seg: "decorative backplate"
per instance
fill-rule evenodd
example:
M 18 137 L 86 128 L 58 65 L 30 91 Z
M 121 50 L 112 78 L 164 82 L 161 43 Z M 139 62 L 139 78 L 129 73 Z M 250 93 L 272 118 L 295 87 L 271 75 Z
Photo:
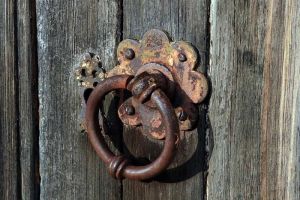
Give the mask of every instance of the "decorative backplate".
M 207 79 L 202 73 L 195 71 L 199 58 L 195 48 L 189 43 L 182 41 L 171 42 L 166 34 L 161 30 L 153 29 L 145 33 L 141 41 L 127 39 L 122 41 L 118 46 L 117 53 L 119 64 L 102 76 L 99 67 L 93 68 L 93 58 L 86 59 L 87 63 L 82 65 L 77 71 L 77 77 L 83 84 L 87 84 L 90 88 L 94 87 L 95 78 L 99 78 L 99 72 L 102 78 L 125 74 L 137 77 L 141 76 L 145 72 L 152 74 L 158 73 L 164 76 L 168 83 L 165 92 L 171 101 L 177 115 L 180 127 L 180 130 L 189 130 L 193 128 L 198 119 L 198 110 L 196 104 L 202 102 L 207 95 L 208 91 Z M 144 133 L 148 134 L 157 139 L 163 139 L 165 136 L 165 131 L 160 114 L 150 101 L 143 103 L 138 102 L 134 97 L 130 97 L 122 103 L 118 110 L 119 116 L 123 123 L 132 126 L 143 126 Z M 84 72 L 86 76 L 83 77 Z

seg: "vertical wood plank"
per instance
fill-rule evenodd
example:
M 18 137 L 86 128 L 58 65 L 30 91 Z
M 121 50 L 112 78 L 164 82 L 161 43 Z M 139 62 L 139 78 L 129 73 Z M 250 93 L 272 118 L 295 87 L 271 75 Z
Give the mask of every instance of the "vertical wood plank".
M 210 102 L 209 115 L 212 125 L 212 129 L 214 140 L 214 146 L 211 159 L 209 163 L 207 197 L 209 199 L 258 199 L 260 190 L 259 186 L 260 170 L 259 166 L 260 162 L 260 137 L 261 129 L 260 122 L 262 85 L 263 83 L 263 68 L 264 64 L 263 51 L 264 30 L 266 25 L 264 20 L 263 3 L 251 3 L 248 1 L 235 1 L 225 2 L 214 0 L 211 3 L 211 42 L 210 75 L 212 82 L 212 96 Z
M 35 7 L 32 1 L 3 1 L 0 6 L 1 10 L 1 17 L 0 21 L 1 27 L 1 71 L 2 69 L 1 78 L 1 121 L 0 125 L 1 129 L 1 152 L 1 199 L 36 199 L 38 196 L 38 187 L 35 178 L 36 167 L 35 162 L 38 154 L 34 148 L 37 146 L 38 131 L 37 94 L 37 78 L 36 53 L 34 44 L 36 36 L 32 29 L 35 23 L 34 19 Z
M 202 62 L 199 67 L 200 70 L 205 71 L 205 52 L 208 48 L 208 31 L 207 26 L 209 1 L 203 0 L 197 1 L 191 0 L 161 1 L 157 0 L 151 1 L 123 0 L 124 7 L 123 28 L 123 38 L 128 38 L 141 39 L 142 35 L 149 29 L 156 28 L 167 31 L 174 40 L 185 40 L 190 42 L 198 48 L 202 57 Z M 205 114 L 201 113 L 201 121 L 199 122 L 198 129 L 191 132 L 186 132 L 185 136 L 180 144 L 173 164 L 168 172 L 157 180 L 150 182 L 142 182 L 126 180 L 123 181 L 123 199 L 203 199 L 204 195 L 204 191 L 205 151 L 204 147 L 205 143 Z M 163 143 L 149 139 L 142 135 L 139 129 L 126 129 L 124 136 L 124 141 L 126 148 L 133 156 L 150 159 L 154 159 L 160 154 Z
M 78 118 L 80 110 L 80 97 L 76 80 L 73 75 L 75 67 L 79 66 L 79 59 L 82 59 L 82 54 L 88 51 L 99 54 L 105 69 L 113 67 L 116 63 L 115 49 L 119 40 L 120 23 L 119 19 L 120 13 L 120 5 L 118 1 L 102 0 L 94 0 L 82 1 L 78 0 L 58 1 L 52 1 L 42 0 L 37 2 L 38 36 L 39 82 L 40 118 L 40 137 L 39 141 L 40 153 L 41 199 L 121 199 L 121 188 L 119 182 L 114 180 L 109 176 L 103 163 L 98 158 L 87 140 L 87 136 L 79 131 Z
M 262 123 L 261 148 L 261 176 L 260 180 L 261 188 L 261 199 L 300 199 L 300 101 L 300 42 L 299 38 L 300 34 L 300 1 L 289 0 L 284 2 L 278 1 L 269 1 L 267 5 L 267 27 L 265 37 L 264 85 L 263 92 Z
M 20 190 L 22 199 L 38 199 L 39 195 L 38 164 L 38 120 L 38 77 L 36 35 L 36 18 L 35 14 L 36 12 L 35 1 L 29 0 L 17 0 L 17 39 L 18 61 L 18 90 L 19 112 L 19 147 L 20 173 L 21 179 L 20 184 L 21 188 Z
M 17 89 L 17 78 L 16 47 L 15 22 L 16 24 L 15 17 L 16 14 L 15 9 L 15 5 L 14 1 L 5 0 L 0 2 L 0 66 L 1 70 L 0 77 L 0 199 L 10 200 L 11 199 L 20 199 L 19 185 L 20 181 L 19 175 L 18 146 L 18 111 L 17 104 L 18 100 Z
M 209 111 L 214 139 L 214 147 L 209 165 L 207 188 L 207 199 L 299 199 L 299 97 L 299 46 L 299 42 L 296 38 L 299 33 L 299 4 L 294 1 L 235 1 L 225 2 L 213 0 L 211 4 L 211 57 L 209 74 L 212 80 L 212 94 Z

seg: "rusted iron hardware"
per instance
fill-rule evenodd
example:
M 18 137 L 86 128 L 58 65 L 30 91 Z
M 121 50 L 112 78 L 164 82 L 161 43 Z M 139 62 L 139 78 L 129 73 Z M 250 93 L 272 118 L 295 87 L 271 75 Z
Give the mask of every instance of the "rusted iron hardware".
M 81 65 L 76 71 L 76 76 L 82 86 L 86 88 L 83 96 L 85 97 L 84 104 L 87 99 L 86 111 L 84 106 L 83 112 L 86 112 L 84 121 L 82 127 L 83 130 L 87 129 L 89 139 L 98 156 L 107 164 L 110 174 L 116 178 L 126 178 L 142 180 L 151 178 L 167 168 L 172 161 L 175 151 L 175 144 L 179 137 L 180 131 L 189 130 L 194 127 L 198 119 L 198 112 L 196 104 L 202 102 L 206 96 L 208 91 L 208 86 L 206 77 L 195 70 L 198 60 L 198 55 L 193 47 L 189 44 L 183 41 L 171 42 L 165 33 L 159 30 L 154 29 L 145 33 L 141 41 L 127 39 L 122 41 L 118 46 L 117 53 L 119 64 L 107 73 L 103 73 L 99 66 L 99 59 L 93 55 L 88 55 Z M 125 125 L 136 126 L 142 126 L 144 134 L 148 135 L 156 139 L 164 139 L 164 147 L 162 152 L 158 158 L 150 164 L 143 166 L 138 166 L 130 165 L 129 161 L 123 156 L 115 156 L 108 148 L 102 135 L 99 120 L 99 113 L 101 102 L 106 94 L 117 89 L 127 90 L 131 93 L 131 97 L 123 101 L 118 109 L 118 114 L 121 120 Z
M 102 67 L 101 61 L 99 56 L 92 53 L 86 53 L 84 56 L 83 60 L 81 61 L 80 66 L 75 69 L 75 77 L 76 79 L 79 83 L 80 89 L 80 93 L 82 97 L 82 101 L 81 103 L 82 109 L 80 115 L 80 124 L 79 122 L 81 132 L 86 132 L 87 129 L 85 119 L 86 104 L 89 96 L 93 90 L 98 84 L 100 82 L 104 80 L 106 76 L 105 70 Z
M 159 30 L 154 29 L 146 32 L 141 41 L 126 39 L 119 44 L 117 51 L 118 60 L 120 64 L 108 72 L 108 78 L 117 75 L 126 74 L 135 76 L 134 82 L 142 87 L 147 81 L 139 81 L 141 75 L 145 72 L 151 74 L 155 74 L 156 77 L 160 76 L 159 81 L 160 87 L 164 87 L 164 90 L 171 101 L 177 115 L 180 128 L 180 130 L 190 130 L 194 127 L 198 119 L 198 114 L 196 104 L 201 102 L 206 97 L 208 89 L 207 79 L 203 74 L 194 70 L 198 61 L 198 55 L 193 47 L 188 43 L 183 41 L 171 42 L 165 33 Z M 158 111 L 153 105 L 151 101 L 141 104 L 136 102 L 136 99 L 133 97 L 126 100 L 119 109 L 119 116 L 123 123 L 128 125 L 135 126 L 143 125 L 144 133 L 151 135 L 154 139 L 164 139 L 166 132 L 162 121 L 162 117 Z
M 179 133 L 179 128 L 175 113 L 168 98 L 161 89 L 155 89 L 150 96 L 146 95 L 145 97 L 150 99 L 159 111 L 162 116 L 166 131 L 166 136 L 162 152 L 158 158 L 148 165 L 142 166 L 135 166 L 130 164 L 129 160 L 123 156 L 116 156 L 110 151 L 104 140 L 99 123 L 99 117 L 98 113 L 100 108 L 101 102 L 106 94 L 111 91 L 118 89 L 129 89 L 128 84 L 133 77 L 129 75 L 116 75 L 106 79 L 97 86 L 91 94 L 88 100 L 86 112 L 87 132 L 91 143 L 97 154 L 106 164 L 111 175 L 115 178 L 119 179 L 126 178 L 140 180 L 148 179 L 157 175 L 167 168 L 173 159 L 176 147 L 175 142 Z

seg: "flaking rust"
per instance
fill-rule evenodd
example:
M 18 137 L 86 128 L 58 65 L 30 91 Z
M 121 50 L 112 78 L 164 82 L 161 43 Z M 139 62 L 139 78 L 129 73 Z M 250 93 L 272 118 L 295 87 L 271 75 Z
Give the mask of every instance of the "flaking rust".
M 110 71 L 108 73 L 108 77 L 122 74 L 135 75 L 145 64 L 152 63 L 156 63 L 162 66 L 162 71 L 167 70 L 171 72 L 175 82 L 179 84 L 179 86 L 187 95 L 191 99 L 193 103 L 201 103 L 206 96 L 208 91 L 208 86 L 206 77 L 202 73 L 195 71 L 199 58 L 198 54 L 196 53 L 195 48 L 186 42 L 182 41 L 171 42 L 164 32 L 156 29 L 153 29 L 145 33 L 141 41 L 139 41 L 128 39 L 122 41 L 119 45 L 117 51 L 118 60 L 120 64 Z M 131 58 L 125 57 L 128 51 L 134 52 Z
M 136 77 L 145 72 L 150 72 L 157 71 L 164 75 L 169 83 L 168 87 L 165 91 L 170 99 L 173 105 L 178 118 L 181 130 L 188 130 L 193 129 L 198 119 L 198 110 L 196 104 L 201 103 L 207 95 L 208 91 L 208 86 L 206 77 L 201 73 L 195 71 L 199 58 L 195 48 L 188 43 L 183 41 L 179 41 L 171 42 L 167 35 L 162 31 L 154 29 L 145 33 L 141 41 L 127 39 L 122 41 L 119 45 L 117 51 L 117 55 L 119 63 L 115 68 L 108 72 L 108 77 L 116 75 L 125 74 L 132 75 Z M 119 115 L 123 123 L 136 126 L 143 125 L 144 131 L 148 133 L 157 139 L 163 139 L 165 136 L 165 130 L 163 125 L 156 122 L 161 120 L 161 116 L 157 109 L 150 108 L 151 103 L 139 104 L 132 100 L 128 100 L 119 108 Z M 127 105 L 135 107 L 135 115 L 127 115 L 124 111 Z
M 80 62 L 80 66 L 76 68 L 74 74 L 75 74 L 75 78 L 78 82 L 80 87 L 80 93 L 82 98 L 82 102 L 81 103 L 82 109 L 80 115 L 80 128 L 81 132 L 86 132 L 86 124 L 85 119 L 86 103 L 88 98 L 90 94 L 100 81 L 104 80 L 107 75 L 105 71 L 102 67 L 101 61 L 99 56 L 95 54 L 91 53 L 86 53 L 83 57 L 82 61 Z
M 110 77 L 118 75 L 132 75 L 134 77 L 130 84 L 129 91 L 142 90 L 123 102 L 118 110 L 119 117 L 124 124 L 135 126 L 143 126 L 143 133 L 147 134 L 156 139 L 165 139 L 165 125 L 161 123 L 162 117 L 158 110 L 151 101 L 151 93 L 158 88 L 162 90 L 169 98 L 176 113 L 181 131 L 193 129 L 198 119 L 198 113 L 197 104 L 202 102 L 208 94 L 208 85 L 206 77 L 202 73 L 195 71 L 195 69 L 199 60 L 199 56 L 192 45 L 183 41 L 178 41 L 172 42 L 164 32 L 156 29 L 152 29 L 144 34 L 143 38 L 139 41 L 128 39 L 122 41 L 119 45 L 117 51 L 117 56 L 119 64 L 106 73 L 99 67 L 101 63 L 97 56 L 89 53 L 75 73 L 76 77 L 80 84 L 86 91 L 90 91 L 102 80 L 106 77 Z M 86 102 L 89 95 L 83 93 Z M 83 100 L 83 114 L 85 109 L 85 103 Z M 85 125 L 81 128 L 85 129 Z

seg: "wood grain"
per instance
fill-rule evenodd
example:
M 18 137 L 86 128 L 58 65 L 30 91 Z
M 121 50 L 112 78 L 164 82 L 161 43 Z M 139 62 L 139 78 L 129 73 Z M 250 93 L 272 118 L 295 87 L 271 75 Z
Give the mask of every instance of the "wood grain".
M 18 87 L 17 74 L 17 64 L 16 37 L 15 33 L 16 29 L 15 22 L 16 24 L 15 13 L 15 2 L 6 0 L 0 2 L 0 67 L 1 71 L 0 76 L 0 199 L 8 200 L 13 199 L 20 199 L 19 185 L 20 183 L 18 154 L 19 156 L 18 143 L 18 105 L 17 107 L 18 99 L 17 91 Z
M 33 1 L 3 1 L 0 7 L 2 15 L 0 20 L 1 26 L 1 64 L 2 62 L 1 85 L 1 124 L 1 176 L 1 199 L 36 199 L 38 196 L 38 183 L 35 178 L 37 171 L 37 154 L 38 122 L 37 81 L 36 48 L 35 43 L 36 33 L 34 29 L 35 25 L 35 6 Z
M 149 1 L 127 0 L 119 1 L 99 0 L 39 1 L 25 0 L 9 1 L 5 0 L 0 2 L 0 148 L 0 199 L 183 199 L 300 199 L 300 22 L 300 2 L 293 0 L 282 1 L 278 0 L 250 1 L 236 0 L 232 1 L 202 0 Z M 197 130 L 186 133 L 178 148 L 174 163 L 168 171 L 156 179 L 149 182 L 142 182 L 126 180 L 122 182 L 114 180 L 109 176 L 103 162 L 98 158 L 87 140 L 87 136 L 81 133 L 78 126 L 78 118 L 80 110 L 80 98 L 76 80 L 72 73 L 85 52 L 99 53 L 104 67 L 107 71 L 116 64 L 115 55 L 116 46 L 121 39 L 129 38 L 140 39 L 144 32 L 152 28 L 158 28 L 167 31 L 174 40 L 186 40 L 193 43 L 199 49 L 202 60 L 199 66 L 200 71 L 205 72 L 207 65 L 207 52 L 210 48 L 210 67 L 208 72 L 212 83 L 212 94 L 209 106 L 209 115 L 206 114 L 207 102 L 199 108 L 200 120 Z M 141 134 L 141 130 L 125 127 L 124 145 L 120 145 L 121 136 L 117 134 L 112 135 L 113 141 L 110 146 L 124 151 L 128 155 L 152 160 L 160 153 L 163 143 L 147 138 Z M 105 107 L 109 120 L 108 129 L 114 128 L 114 101 L 108 102 Z M 210 155 L 209 169 L 206 162 Z
M 87 139 L 87 135 L 80 133 L 79 128 L 80 97 L 78 84 L 73 76 L 74 68 L 79 66 L 79 61 L 84 53 L 91 52 L 99 54 L 105 69 L 112 68 L 116 63 L 115 49 L 120 37 L 120 5 L 118 1 L 102 0 L 96 0 L 82 1 L 78 0 L 62 1 L 52 1 L 42 0 L 37 2 L 38 49 L 39 71 L 40 130 L 39 145 L 40 149 L 41 199 L 121 199 L 121 187 L 119 182 L 112 179 L 107 172 L 106 168 L 103 163 L 96 155 Z
M 198 1 L 191 0 L 183 1 L 161 1 L 157 0 L 151 1 L 123 0 L 123 15 L 123 38 L 141 39 L 142 35 L 149 29 L 156 28 L 167 31 L 174 40 L 185 40 L 190 42 L 196 46 L 200 51 L 203 60 L 199 67 L 200 70 L 205 71 L 205 52 L 208 51 L 208 28 L 207 26 L 209 1 L 204 0 Z M 198 128 L 192 132 L 186 132 L 185 136 L 180 144 L 173 164 L 167 172 L 157 179 L 150 182 L 136 182 L 128 180 L 123 180 L 123 199 L 130 199 L 203 199 L 204 197 L 205 145 L 205 130 L 206 126 L 205 119 L 205 114 L 202 113 Z M 158 156 L 164 143 L 155 141 L 143 136 L 140 130 L 127 128 L 124 134 L 125 152 L 135 157 L 152 160 Z
M 299 36 L 299 4 L 294 1 L 239 1 L 225 2 L 213 0 L 211 4 L 211 54 L 209 74 L 212 80 L 212 94 L 209 111 L 214 139 L 214 147 L 209 165 L 207 188 L 207 199 L 299 199 L 299 80 L 299 40 L 295 39 Z
M 22 199 L 38 199 L 39 193 L 38 150 L 38 120 L 38 71 L 37 62 L 36 29 L 35 2 L 28 0 L 21 0 L 17 1 L 17 39 L 18 61 L 18 83 L 19 127 L 19 150 L 20 172 L 20 190 Z
M 283 2 L 279 1 L 274 2 L 270 1 L 267 5 L 267 21 L 268 25 L 265 36 L 265 48 L 263 101 L 262 112 L 261 158 L 261 176 L 260 180 L 261 188 L 261 193 L 260 195 L 262 199 L 300 199 L 300 115 L 300 43 L 299 39 L 300 33 L 300 1 L 287 1 Z

